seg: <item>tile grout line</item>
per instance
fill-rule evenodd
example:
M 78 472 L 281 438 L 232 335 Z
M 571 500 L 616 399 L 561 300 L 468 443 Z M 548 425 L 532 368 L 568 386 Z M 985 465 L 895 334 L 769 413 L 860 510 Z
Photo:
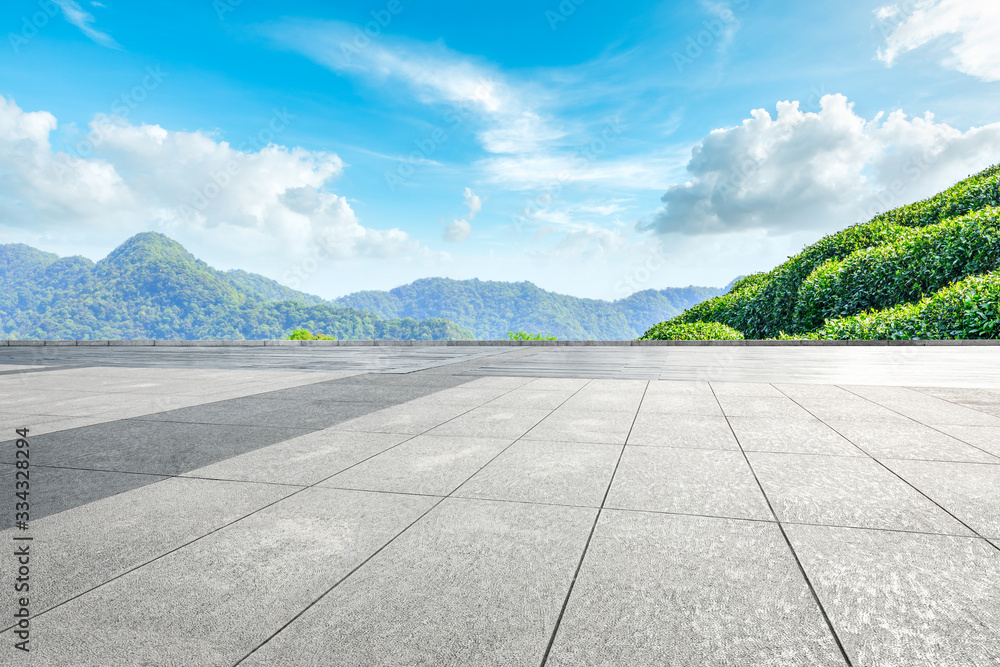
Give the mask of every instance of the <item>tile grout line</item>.
M 261 507 L 247 514 L 214 529 L 189 541 L 113 577 L 84 591 L 62 601 L 40 612 L 33 614 L 33 618 L 40 616 L 110 583 L 169 555 L 219 531 L 260 512 L 289 498 L 318 485 L 343 471 L 342 470 L 309 485 L 300 487 L 291 493 Z M 424 431 L 409 438 L 369 457 L 369 459 L 411 440 L 428 431 Z M 6 632 L 16 626 L 8 626 L 0 630 L 0 634 Z M 471 408 L 465 412 L 444 422 L 450 421 L 476 408 Z M 129 491 L 124 491 L 107 497 L 113 497 Z M 515 387 L 501 395 L 514 391 Z M 159 480 L 157 483 L 167 480 Z
M 765 501 L 775 520 L 777 526 L 818 608 L 844 660 L 848 667 L 853 667 L 853 663 L 828 614 L 785 529 L 774 508 L 772 503 L 761 482 L 738 436 L 733 428 L 728 416 L 725 416 L 728 425 L 760 490 Z M 709 386 L 721 409 L 726 413 L 710 381 Z M 774 389 L 779 390 L 771 384 Z
M 442 497 L 424 512 L 340 579 L 318 597 L 302 609 L 289 620 L 249 652 L 232 665 L 237 667 L 277 636 L 319 602 L 391 544 L 445 501 L 452 497 L 455 492 L 515 444 L 521 440 L 522 435 L 511 442 L 453 489 L 450 493 Z M 476 408 L 471 409 L 440 424 L 434 426 L 420 434 L 421 435 L 470 412 Z M 587 382 L 569 396 L 564 403 L 581 391 L 590 382 Z M 525 385 L 520 385 L 500 394 L 504 396 L 515 391 Z M 315 483 L 319 484 L 336 475 L 333 475 Z M 548 413 L 551 415 L 561 404 Z
M 545 667 L 555 643 L 556 638 L 580 573 L 610 491 L 636 421 L 651 380 L 645 380 L 646 384 L 628 432 L 609 480 L 605 493 L 599 506 L 576 568 L 556 620 L 541 661 L 541 667 Z
M 873 461 L 919 494 L 967 529 L 976 537 L 981 539 L 998 551 L 1000 551 L 1000 545 L 995 544 L 970 526 L 923 491 L 887 466 L 881 461 L 874 456 L 868 455 Z M 830 428 L 853 443 L 853 440 L 847 437 L 832 426 L 821 419 L 820 420 Z M 920 422 L 889 408 L 886 408 L 909 419 L 914 422 L 920 424 Z M 813 414 L 813 413 L 789 396 L 789 398 L 806 410 Z M 881 405 L 872 401 L 875 405 Z M 862 399 L 869 400 L 861 396 Z M 814 413 L 817 419 L 820 419 Z

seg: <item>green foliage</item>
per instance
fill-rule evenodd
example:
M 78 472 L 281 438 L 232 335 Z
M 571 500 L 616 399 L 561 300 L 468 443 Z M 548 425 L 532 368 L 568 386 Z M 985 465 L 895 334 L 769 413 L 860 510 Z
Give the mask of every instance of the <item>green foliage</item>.
M 316 335 L 305 329 L 295 329 L 289 337 L 288 340 L 334 340 L 333 337 L 322 335 Z
M 662 322 L 647 330 L 638 340 L 741 340 L 745 337 L 738 331 L 726 325 L 715 322 L 698 322 L 684 323 Z
M 543 336 L 540 333 L 532 334 L 520 331 L 516 332 L 508 331 L 507 334 L 509 340 L 514 340 L 537 341 L 546 340 L 551 341 L 558 340 L 556 336 Z
M 324 336 L 337 339 L 469 339 L 471 334 L 444 320 L 382 319 L 368 312 L 347 308 L 283 287 L 263 277 L 245 273 L 217 271 L 188 253 L 182 246 L 162 234 L 146 233 L 134 236 L 96 264 L 82 257 L 61 258 L 23 245 L 0 245 L 0 337 L 19 339 L 282 339 L 296 328 L 322 332 Z M 309 302 L 283 299 L 300 295 Z
M 993 166 L 926 200 L 881 214 L 866 223 L 856 225 L 824 238 L 768 273 L 756 274 L 737 282 L 728 294 L 697 304 L 669 322 L 674 323 L 719 322 L 742 332 L 748 338 L 803 337 L 839 318 L 866 312 L 867 322 L 878 317 L 877 310 L 917 301 L 964 278 L 1000 267 L 1000 166 Z
M 906 303 L 881 311 L 872 311 L 829 321 L 817 331 L 805 337 L 817 339 L 857 339 L 878 340 L 901 339 L 959 339 L 1000 338 L 1000 273 L 994 272 L 983 276 L 973 276 L 957 282 L 916 303 Z
M 529 282 L 508 282 L 427 278 L 385 292 L 373 291 L 359 292 L 337 299 L 337 304 L 371 312 L 383 318 L 413 317 L 418 319 L 443 318 L 473 332 L 477 338 L 497 340 L 506 338 L 507 331 L 547 331 L 561 339 L 584 340 L 632 339 L 653 324 L 680 313 L 683 309 L 720 293 L 718 288 L 704 287 L 670 288 L 662 290 L 644 290 L 613 302 L 578 298 L 546 291 Z

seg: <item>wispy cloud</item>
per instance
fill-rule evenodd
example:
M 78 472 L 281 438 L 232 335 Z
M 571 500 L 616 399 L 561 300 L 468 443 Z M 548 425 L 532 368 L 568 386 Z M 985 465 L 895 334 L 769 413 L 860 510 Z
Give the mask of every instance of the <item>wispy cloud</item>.
M 120 45 L 108 34 L 92 27 L 96 20 L 93 15 L 85 11 L 73 0 L 55 0 L 67 21 L 78 28 L 88 37 L 96 43 L 109 48 L 120 49 Z M 104 7 L 99 3 L 91 3 L 97 7 Z
M 945 36 L 953 36 L 957 38 L 944 65 L 985 81 L 1000 81 L 1000 41 L 996 38 L 1000 27 L 1000 2 L 979 0 L 923 0 L 911 6 L 887 5 L 876 10 L 876 17 L 887 36 L 884 48 L 879 48 L 877 56 L 890 67 L 899 56 Z

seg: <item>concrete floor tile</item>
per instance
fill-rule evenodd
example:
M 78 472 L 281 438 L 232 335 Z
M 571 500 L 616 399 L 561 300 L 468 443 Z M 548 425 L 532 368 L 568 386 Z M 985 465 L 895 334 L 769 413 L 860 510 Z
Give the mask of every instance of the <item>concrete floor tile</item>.
M 769 397 L 780 398 L 785 396 L 779 390 L 767 383 L 760 382 L 756 383 L 732 382 L 713 382 L 711 385 L 716 395 L 720 397 Z
M 984 537 L 1000 538 L 1000 465 L 928 461 L 894 460 L 884 460 L 885 465 Z
M 705 449 L 739 450 L 739 446 L 725 417 L 678 415 L 651 413 L 640 410 L 629 438 L 629 445 L 641 445 Z
M 828 424 L 874 458 L 919 459 L 992 463 L 1000 464 L 1000 458 L 964 443 L 939 431 L 915 422 L 883 423 L 839 421 L 830 421 Z
M 549 391 L 550 390 L 559 391 L 564 390 L 575 391 L 581 389 L 593 380 L 588 379 L 574 378 L 535 378 L 529 384 L 523 385 L 524 389 Z
M 31 600 L 36 614 L 86 591 L 290 494 L 297 489 L 283 486 L 171 478 L 160 480 L 144 478 L 145 485 L 55 514 L 31 521 L 31 533 L 38 548 L 31 562 L 31 576 L 45 584 L 31 589 Z M 1 611 L 5 620 L 12 618 L 13 596 L 3 596 Z M 45 497 L 55 490 L 40 486 L 32 489 L 32 496 Z M 89 473 L 97 479 L 105 473 Z M 2 533 L 8 540 L 13 530 Z
M 824 423 L 816 419 L 798 420 L 788 422 L 772 417 L 731 417 L 729 421 L 743 449 L 749 451 L 763 451 L 840 456 L 866 456 L 864 452 Z
M 634 419 L 634 415 L 626 412 L 606 412 L 576 411 L 559 408 L 547 416 L 522 437 L 526 440 L 560 441 L 590 443 L 624 444 Z
M 409 667 L 415 665 L 447 667 L 537 666 L 542 658 L 593 522 L 597 510 L 449 498 L 242 664 L 249 667 L 291 664 L 303 667 Z
M 531 441 L 521 440 L 508 448 L 455 492 L 454 496 L 502 500 L 600 507 L 620 454 L 620 448 L 599 444 Z
M 846 664 L 779 530 L 774 524 L 605 510 L 601 516 L 547 663 L 549 667 L 660 665 L 711 667 L 750 666 L 841 666 Z
M 591 389 L 595 386 L 591 384 L 573 395 L 565 401 L 563 407 L 568 410 L 581 411 L 596 411 L 603 412 L 608 411 L 627 412 L 633 414 L 638 410 L 643 392 L 634 390 L 618 391 L 612 388 Z
M 723 411 L 729 417 L 755 417 L 768 416 L 778 418 L 784 421 L 807 421 L 815 419 L 811 414 L 787 397 L 762 396 L 723 395 L 718 397 Z
M 406 434 L 420 434 L 455 418 L 472 408 L 464 406 L 451 406 L 445 405 L 429 406 L 416 406 L 410 403 L 383 409 L 337 424 L 338 430 L 367 432 L 397 433 Z
M 435 499 L 313 488 L 301 492 L 32 620 L 33 635 L 32 666 L 91 665 L 131 667 L 138 664 L 165 665 L 231 666 L 275 632 L 434 504 Z
M 428 431 L 427 435 L 471 437 L 508 438 L 512 440 L 519 438 L 550 414 L 549 410 L 479 407 L 470 411 Z
M 717 399 L 713 395 L 690 394 L 673 394 L 660 393 L 653 395 L 647 394 L 642 401 L 640 411 L 652 413 L 703 416 L 723 416 L 722 410 Z
M 646 397 L 667 396 L 699 396 L 713 398 L 714 400 L 715 395 L 710 384 L 706 382 L 674 381 L 668 380 L 659 380 L 649 382 L 646 392 Z
M 915 420 L 932 425 L 963 425 L 1000 426 L 1000 417 L 974 409 L 903 387 L 844 386 L 844 388 L 879 404 L 899 412 Z
M 887 408 L 870 402 L 858 397 L 850 398 L 827 399 L 823 398 L 797 399 L 798 403 L 817 418 L 827 422 L 834 421 L 859 421 L 896 423 L 905 422 L 911 422 L 910 418 Z
M 1000 458 L 1000 427 L 978 426 L 943 425 L 936 428 L 957 439 L 994 455 Z
M 793 545 L 854 665 L 904 665 L 908 667 L 963 667 L 1000 665 L 1000 552 L 980 539 L 933 535 L 792 525 L 785 527 Z
M 891 530 L 902 530 L 969 536 L 969 531 L 946 512 L 873 460 L 859 458 L 749 452 L 748 457 L 779 520 L 786 522 L 831 525 Z
M 320 481 L 404 441 L 413 436 L 401 434 L 369 433 L 338 431 L 334 428 L 311 433 L 230 458 L 208 466 L 192 470 L 185 475 L 192 477 L 299 485 L 310 485 Z
M 513 442 L 514 439 L 457 437 L 426 435 L 415 437 L 323 482 L 321 486 L 340 488 L 434 495 L 446 495 L 451 493 Z
M 770 520 L 774 518 L 742 453 L 737 451 L 663 448 L 659 447 L 627 446 L 621 460 L 605 506 L 612 508 L 751 519 Z
M 505 408 L 524 409 L 553 410 L 564 404 L 566 400 L 572 396 L 574 392 L 565 390 L 556 391 L 548 390 L 532 390 L 519 388 L 483 404 L 483 408 Z

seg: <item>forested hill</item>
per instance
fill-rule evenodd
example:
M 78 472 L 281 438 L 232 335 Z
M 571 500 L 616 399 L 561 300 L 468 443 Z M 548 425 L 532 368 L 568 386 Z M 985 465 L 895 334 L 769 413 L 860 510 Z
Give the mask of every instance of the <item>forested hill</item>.
M 508 282 L 427 278 L 387 291 L 366 291 L 354 293 L 335 300 L 338 304 L 369 311 L 383 318 L 443 318 L 473 332 L 477 339 L 504 339 L 508 330 L 554 335 L 561 339 L 598 340 L 633 339 L 654 324 L 674 316 L 691 306 L 724 293 L 724 289 L 709 287 L 690 287 L 640 291 L 620 300 L 612 301 L 579 298 L 546 291 L 529 282 Z
M 442 320 L 387 319 L 325 301 L 315 296 L 292 290 L 262 276 L 241 271 L 220 272 L 194 257 L 184 247 L 160 233 L 141 233 L 129 239 L 97 264 L 80 256 L 62 258 L 22 244 L 0 245 L 0 338 L 23 339 L 272 339 L 286 338 L 294 328 L 302 327 L 341 339 L 468 339 L 472 334 Z

